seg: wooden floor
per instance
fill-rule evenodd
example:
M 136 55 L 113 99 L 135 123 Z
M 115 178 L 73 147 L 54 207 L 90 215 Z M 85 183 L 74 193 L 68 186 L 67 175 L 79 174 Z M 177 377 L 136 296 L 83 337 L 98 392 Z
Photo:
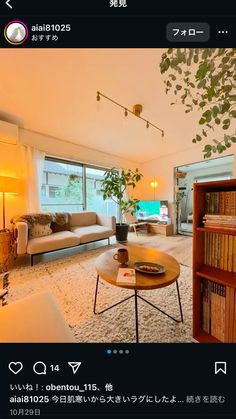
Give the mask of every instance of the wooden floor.
M 192 266 L 192 237 L 180 235 L 170 236 L 167 237 L 159 234 L 148 234 L 144 232 L 137 234 L 129 232 L 127 245 L 135 245 L 146 246 L 156 248 L 167 253 L 176 258 L 179 263 L 188 266 Z M 35 259 L 35 263 L 41 262 L 45 262 L 72 255 L 74 254 L 86 252 L 86 250 L 96 249 L 102 246 L 107 250 L 107 241 L 104 240 L 73 248 L 39 256 Z M 27 256 L 21 256 L 9 266 L 9 269 L 20 266 L 30 266 L 30 257 L 26 255 Z M 111 237 L 111 245 L 120 245 L 116 241 L 115 237 Z
M 128 244 L 131 245 L 133 244 L 136 245 L 138 244 L 144 246 L 153 247 L 165 252 L 171 255 L 176 258 L 178 262 L 184 265 L 192 267 L 192 237 L 182 235 L 166 236 L 168 237 L 158 234 L 152 235 L 144 233 L 141 233 L 136 236 L 135 233 L 129 233 L 129 240 Z

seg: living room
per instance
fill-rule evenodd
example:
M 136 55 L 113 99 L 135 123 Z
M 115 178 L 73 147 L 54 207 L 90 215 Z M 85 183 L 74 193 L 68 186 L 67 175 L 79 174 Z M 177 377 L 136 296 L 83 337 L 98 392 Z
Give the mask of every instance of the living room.
M 0 159 L 1 175 L 19 180 L 17 193 L 6 195 L 4 211 L 0 205 L 0 218 L 5 214 L 5 227 L 10 228 L 12 218 L 26 214 L 60 210 L 69 212 L 96 211 L 98 207 L 97 201 L 93 200 L 95 193 L 99 196 L 99 204 L 103 202 L 96 176 L 112 168 L 135 171 L 138 167 L 142 177 L 134 189 L 128 188 L 127 198 L 132 195 L 140 201 L 168 201 L 168 221 L 173 227 L 173 234 L 169 236 L 144 231 L 137 234 L 129 230 L 127 244 L 120 244 L 112 233 L 109 244 L 103 240 L 70 249 L 38 256 L 31 267 L 28 253 L 12 258 L 9 268 L 8 284 L 4 289 L 4 310 L 13 304 L 41 292 L 48 292 L 57 303 L 74 340 L 78 342 L 135 342 L 133 301 L 99 315 L 95 315 L 94 296 L 97 276 L 96 261 L 103 253 L 110 249 L 116 253 L 118 248 L 128 247 L 131 257 L 133 247 L 156 249 L 177 260 L 180 271 L 178 294 L 174 285 L 154 291 L 147 289 L 141 293 L 164 311 L 183 321 L 177 322 L 156 312 L 152 307 L 140 303 L 139 324 L 140 342 L 193 342 L 192 331 L 192 237 L 176 235 L 176 167 L 204 161 L 203 147 L 218 134 L 209 132 L 206 142 L 192 142 L 199 128 L 198 122 L 203 110 L 195 107 L 192 112 L 186 113 L 183 105 L 170 105 L 177 100 L 173 92 L 166 93 L 167 73 L 159 71 L 165 49 L 135 49 L 19 50 L 2 50 L 3 62 L 17 61 L 17 68 L 9 65 L 1 66 L 1 79 L 5 81 L 1 91 L 0 137 Z M 78 201 L 63 203 L 67 191 L 59 199 L 57 184 L 47 180 L 55 173 L 56 164 L 76 167 L 83 182 Z M 130 290 L 114 287 L 104 282 L 98 295 L 98 303 L 101 310 L 130 295 Z M 207 159 L 232 156 L 233 178 L 236 178 L 236 143 L 232 140 L 231 148 L 227 146 L 220 153 L 212 151 Z M 102 215 L 117 217 L 117 207 L 109 209 L 108 203 Z M 97 185 L 88 197 L 90 179 Z M 136 115 L 133 106 L 142 104 L 141 114 Z M 219 126 L 217 133 L 229 132 Z M 235 129 L 235 124 L 232 120 L 230 130 Z M 54 164 L 53 168 L 46 167 L 49 162 Z M 34 338 L 28 330 L 29 340 Z M 47 190 L 49 201 L 45 200 Z M 179 308 L 179 294 L 182 304 Z

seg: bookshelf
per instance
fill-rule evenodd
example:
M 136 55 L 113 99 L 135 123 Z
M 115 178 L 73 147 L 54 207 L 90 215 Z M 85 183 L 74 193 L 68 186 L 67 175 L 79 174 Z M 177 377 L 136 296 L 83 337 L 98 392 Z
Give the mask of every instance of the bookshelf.
M 236 274 L 235 269 L 236 265 L 236 227 L 233 225 L 235 221 L 231 216 L 236 214 L 236 179 L 201 183 L 194 184 L 193 206 L 194 210 L 193 215 L 193 336 L 197 341 L 206 343 L 229 342 L 236 342 Z M 206 221 L 210 217 L 205 217 L 208 213 L 216 215 L 219 214 L 224 216 L 217 217 L 218 221 Z M 214 224 L 205 226 L 205 224 L 212 222 Z M 204 225 L 203 221 L 204 216 L 206 220 Z M 211 201 L 209 205 L 209 198 Z

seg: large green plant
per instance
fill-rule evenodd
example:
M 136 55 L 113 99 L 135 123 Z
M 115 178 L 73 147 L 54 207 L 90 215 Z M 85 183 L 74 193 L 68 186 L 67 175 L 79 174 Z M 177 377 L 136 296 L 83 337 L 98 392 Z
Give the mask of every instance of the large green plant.
M 128 187 L 135 188 L 137 183 L 140 181 L 143 176 L 141 172 L 137 169 L 133 171 L 129 169 L 125 171 L 125 170 L 118 171 L 117 169 L 113 168 L 105 172 L 104 178 L 101 183 L 101 191 L 103 194 L 103 200 L 112 199 L 118 206 L 119 215 L 118 218 L 118 223 L 122 225 L 123 219 L 123 215 L 129 212 L 133 215 L 135 211 L 140 208 L 138 207 L 139 200 L 133 197 L 127 198 L 125 196 L 125 192 Z
M 67 204 L 81 204 L 83 201 L 83 183 L 81 178 L 77 175 L 72 174 L 68 176 L 68 182 L 66 186 L 60 186 L 56 192 L 56 196 L 60 201 L 60 203 Z M 94 188 L 92 183 L 90 182 L 86 182 L 86 203 L 88 207 L 94 204 Z
M 208 137 L 210 131 L 214 131 L 217 126 L 223 129 L 221 136 L 213 139 L 210 144 L 206 144 L 203 150 L 205 159 L 211 157 L 213 153 L 221 153 L 231 146 L 231 144 L 236 142 L 236 134 L 234 117 L 236 119 L 236 48 L 172 48 L 162 55 L 160 66 L 161 73 L 168 73 L 168 77 L 164 82 L 166 86 L 166 93 L 172 92 L 179 97 L 182 103 L 185 107 L 185 114 L 189 113 L 197 108 L 201 111 L 201 116 L 199 122 L 201 129 L 192 140 L 193 144 L 199 142 Z M 177 101 L 170 104 L 174 105 Z

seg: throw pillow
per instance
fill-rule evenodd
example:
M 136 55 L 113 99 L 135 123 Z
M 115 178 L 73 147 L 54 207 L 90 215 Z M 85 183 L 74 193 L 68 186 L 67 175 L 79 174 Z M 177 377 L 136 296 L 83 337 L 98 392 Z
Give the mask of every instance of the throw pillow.
M 40 223 L 35 223 L 31 229 L 30 227 L 29 234 L 29 239 L 31 239 L 39 237 L 47 236 L 51 234 L 52 233 L 52 229 L 50 227 L 50 223 L 45 225 L 39 224 Z
M 51 225 L 52 233 L 54 233 L 64 231 L 70 231 L 70 227 L 69 223 L 66 223 L 62 225 L 57 224 L 56 222 L 52 222 Z

